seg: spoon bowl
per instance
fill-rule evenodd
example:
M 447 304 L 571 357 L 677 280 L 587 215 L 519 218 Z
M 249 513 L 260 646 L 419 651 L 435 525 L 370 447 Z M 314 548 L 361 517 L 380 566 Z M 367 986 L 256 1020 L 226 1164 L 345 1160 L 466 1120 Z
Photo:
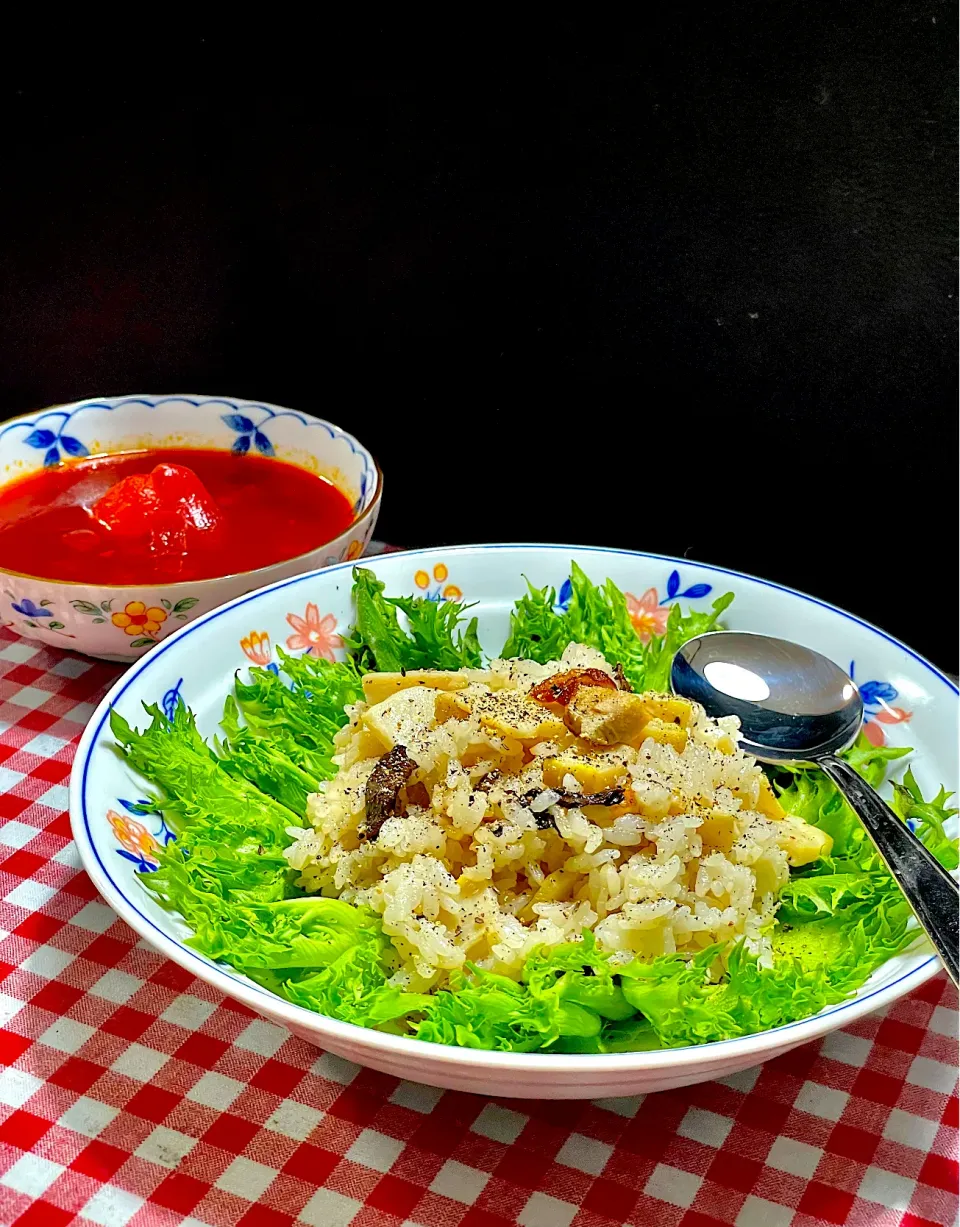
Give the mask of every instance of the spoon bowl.
M 863 703 L 856 685 L 840 667 L 818 652 L 785 640 L 748 632 L 723 631 L 709 633 L 689 641 L 679 649 L 672 666 L 673 690 L 701 704 L 711 717 L 737 715 L 741 724 L 741 746 L 756 758 L 771 763 L 809 761 L 848 748 L 855 740 L 863 723 Z

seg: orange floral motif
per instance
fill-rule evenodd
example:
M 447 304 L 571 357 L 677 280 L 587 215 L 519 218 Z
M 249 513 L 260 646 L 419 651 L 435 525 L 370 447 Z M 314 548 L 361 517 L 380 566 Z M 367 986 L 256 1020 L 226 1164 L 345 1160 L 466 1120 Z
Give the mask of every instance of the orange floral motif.
M 359 558 L 362 554 L 364 549 L 364 542 L 360 539 L 356 539 L 350 542 L 344 557 L 346 561 L 352 561 Z
M 336 619 L 333 614 L 328 614 L 321 618 L 316 604 L 308 603 L 303 617 L 288 612 L 287 621 L 295 633 L 287 638 L 287 648 L 291 651 L 304 650 L 310 655 L 323 658 L 333 662 L 335 658 L 334 651 L 343 645 L 342 637 L 335 633 Z
M 157 844 L 154 838 L 142 823 L 132 818 L 120 814 L 113 810 L 108 810 L 106 817 L 119 843 L 133 855 L 155 864 L 157 860 L 156 853 Z
M 419 570 L 415 573 L 414 580 L 417 587 L 425 591 L 429 599 L 434 600 L 443 599 L 453 601 L 461 601 L 464 593 L 456 584 L 446 584 L 449 574 L 447 566 L 440 562 L 433 567 L 432 576 L 437 586 L 431 592 L 431 574 L 424 570 Z
M 268 632 L 252 631 L 240 640 L 240 645 L 244 653 L 254 664 L 264 667 L 269 664 L 272 656 L 272 646 Z
M 657 590 L 651 587 L 638 598 L 630 593 L 625 593 L 628 612 L 632 623 L 640 639 L 646 644 L 653 635 L 661 635 L 665 633 L 670 611 L 669 607 L 660 606 Z
M 154 635 L 160 630 L 160 625 L 169 618 L 167 612 L 161 607 L 148 607 L 141 601 L 131 601 L 126 604 L 122 612 L 116 612 L 111 615 L 111 622 L 117 627 L 123 629 L 127 635 Z
M 867 716 L 862 731 L 869 742 L 873 745 L 879 747 L 886 744 L 885 734 L 881 725 L 889 725 L 907 722 L 912 718 L 912 714 L 899 707 L 891 707 L 885 704 L 880 710 Z

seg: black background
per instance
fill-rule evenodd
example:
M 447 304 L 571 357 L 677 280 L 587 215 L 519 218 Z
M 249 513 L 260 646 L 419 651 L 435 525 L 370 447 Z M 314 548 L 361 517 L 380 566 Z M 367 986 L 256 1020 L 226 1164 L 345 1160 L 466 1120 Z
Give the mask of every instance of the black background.
M 378 535 L 408 545 L 498 540 L 567 540 L 680 554 L 761 574 L 823 596 L 877 622 L 948 668 L 956 668 L 955 21 L 946 3 L 689 5 L 629 27 L 552 21 L 549 45 L 532 30 L 433 32 L 400 48 L 398 31 L 378 29 L 363 36 L 377 54 L 350 55 L 330 38 L 310 71 L 284 70 L 283 52 L 271 53 L 270 83 L 253 62 L 216 70 L 216 36 L 179 31 L 177 82 L 136 71 L 89 72 L 84 84 L 12 71 L 3 88 L 0 208 L 0 413 L 6 416 L 89 394 L 190 391 L 263 399 L 322 414 L 355 431 L 377 453 L 388 479 Z

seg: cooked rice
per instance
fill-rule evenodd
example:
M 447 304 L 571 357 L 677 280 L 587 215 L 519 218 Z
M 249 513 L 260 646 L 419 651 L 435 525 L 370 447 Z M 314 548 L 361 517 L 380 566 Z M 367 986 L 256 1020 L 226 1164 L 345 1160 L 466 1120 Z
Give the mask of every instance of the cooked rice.
M 338 775 L 308 799 L 309 828 L 291 830 L 295 840 L 286 853 L 304 889 L 367 906 L 377 912 L 400 958 L 398 980 L 422 991 L 441 983 L 466 961 L 517 979 L 531 949 L 577 939 L 591 929 L 600 948 L 624 959 L 696 950 L 740 937 L 764 957 L 778 890 L 788 877 L 788 856 L 803 824 L 783 817 L 755 760 L 737 748 L 737 719 L 710 720 L 700 707 L 664 696 L 642 696 L 652 710 L 673 713 L 672 719 L 654 720 L 638 745 L 593 746 L 570 733 L 555 712 L 529 699 L 529 688 L 566 669 L 597 668 L 612 676 L 612 667 L 596 650 L 571 644 L 559 662 L 493 661 L 488 669 L 431 675 L 373 705 L 357 703 L 336 740 Z M 387 818 L 375 839 L 362 840 L 366 783 L 381 754 L 399 743 L 417 765 L 404 790 L 405 814 Z M 561 806 L 559 791 L 598 793 L 594 780 L 628 790 L 621 806 Z

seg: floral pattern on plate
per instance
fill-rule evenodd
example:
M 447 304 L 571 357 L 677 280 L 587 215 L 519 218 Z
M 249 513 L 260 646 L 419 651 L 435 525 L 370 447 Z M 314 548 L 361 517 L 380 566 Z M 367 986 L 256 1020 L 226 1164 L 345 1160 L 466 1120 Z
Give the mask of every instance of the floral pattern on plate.
M 872 744 L 878 747 L 886 744 L 886 735 L 883 727 L 909 722 L 914 714 L 891 703 L 898 697 L 898 691 L 893 685 L 885 681 L 872 680 L 857 684 L 859 689 L 864 706 L 864 718 L 863 733 Z M 855 661 L 850 661 L 849 674 L 851 680 L 856 681 L 855 672 Z
M 447 583 L 449 572 L 447 565 L 441 562 L 433 566 L 432 571 L 418 570 L 414 576 L 414 583 L 420 594 L 430 600 L 438 602 L 442 600 L 461 601 L 464 595 L 462 589 L 453 583 Z
M 335 652 L 344 645 L 340 635 L 336 633 L 336 618 L 332 613 L 321 617 L 317 604 L 307 603 L 303 617 L 292 612 L 287 614 L 286 620 L 295 633 L 287 637 L 286 646 L 290 652 L 303 650 L 306 654 L 325 659 L 332 662 L 336 659 Z
M 672 602 L 676 599 L 697 600 L 711 593 L 712 585 L 705 583 L 696 583 L 682 590 L 680 572 L 673 569 L 667 578 L 664 598 L 660 598 L 657 588 L 653 586 L 647 589 L 638 597 L 628 591 L 624 592 L 628 612 L 632 623 L 642 641 L 646 643 L 655 635 L 661 635 L 665 632 Z M 555 608 L 559 612 L 564 612 L 569 608 L 572 597 L 572 583 L 568 577 L 560 587 Z
M 240 647 L 249 660 L 254 664 L 261 667 L 268 667 L 272 658 L 273 648 L 268 631 L 254 631 L 240 639 Z
M 133 802 L 118 797 L 118 803 L 129 812 L 124 815 L 113 809 L 107 811 L 106 818 L 121 848 L 117 849 L 118 855 L 134 863 L 139 873 L 154 872 L 160 865 L 156 854 L 159 847 L 164 847 L 176 838 L 161 814 L 152 808 L 151 802 L 144 800 Z M 154 834 L 138 819 L 148 816 L 159 820 L 159 828 Z

